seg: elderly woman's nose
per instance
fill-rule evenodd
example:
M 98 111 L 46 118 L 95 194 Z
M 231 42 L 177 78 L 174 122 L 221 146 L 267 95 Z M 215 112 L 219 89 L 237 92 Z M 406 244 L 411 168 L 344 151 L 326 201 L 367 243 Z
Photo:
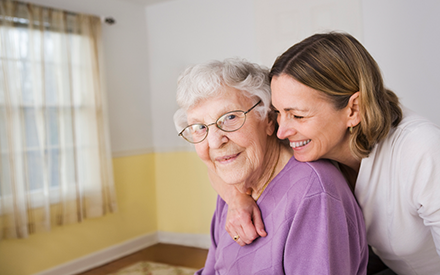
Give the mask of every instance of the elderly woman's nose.
M 226 136 L 226 132 L 223 131 L 214 126 L 213 125 L 209 131 L 207 138 L 209 143 L 209 146 L 212 148 L 217 148 L 221 146 L 224 143 L 228 141 L 228 139 Z

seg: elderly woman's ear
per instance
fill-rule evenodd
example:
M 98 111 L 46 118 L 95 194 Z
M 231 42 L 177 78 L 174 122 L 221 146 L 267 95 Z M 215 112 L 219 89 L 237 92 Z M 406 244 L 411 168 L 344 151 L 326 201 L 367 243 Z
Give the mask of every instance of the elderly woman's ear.
M 268 112 L 267 118 L 266 118 L 268 122 L 267 133 L 268 136 L 272 136 L 278 130 L 277 119 L 277 114 L 273 108 L 273 106 L 272 105 L 270 109 Z
M 271 120 L 271 116 L 270 113 L 266 119 L 267 121 L 266 132 L 268 136 L 273 136 L 271 135 L 276 134 L 276 120 L 275 122 L 272 118 Z

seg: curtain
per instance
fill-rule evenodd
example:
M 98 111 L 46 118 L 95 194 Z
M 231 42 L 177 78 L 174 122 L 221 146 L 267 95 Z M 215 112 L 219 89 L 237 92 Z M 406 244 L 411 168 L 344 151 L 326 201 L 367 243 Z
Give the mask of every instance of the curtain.
M 0 203 L 0 238 L 24 238 L 33 233 L 49 229 L 56 226 L 80 222 L 87 218 L 99 217 L 116 210 L 116 200 L 112 173 L 110 148 L 105 113 L 105 106 L 101 75 L 100 47 L 101 35 L 101 23 L 98 17 L 61 11 L 13 1 L 0 0 Z

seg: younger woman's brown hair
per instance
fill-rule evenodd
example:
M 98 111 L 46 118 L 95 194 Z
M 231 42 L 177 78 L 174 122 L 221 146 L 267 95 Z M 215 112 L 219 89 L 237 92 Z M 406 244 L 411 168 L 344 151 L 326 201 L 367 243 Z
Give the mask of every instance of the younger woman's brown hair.
M 380 70 L 376 62 L 362 45 L 351 34 L 331 32 L 332 33 L 316 34 L 293 46 L 277 58 L 271 70 L 269 78 L 286 74 L 305 85 L 325 93 L 336 109 L 344 108 L 353 94 L 359 91 L 359 101 L 361 122 L 354 128 L 350 138 L 350 148 L 353 155 L 360 159 L 367 157 L 375 144 L 384 139 L 389 132 L 391 127 L 398 125 L 402 118 L 402 111 L 399 105 L 399 100 L 395 93 L 385 88 Z

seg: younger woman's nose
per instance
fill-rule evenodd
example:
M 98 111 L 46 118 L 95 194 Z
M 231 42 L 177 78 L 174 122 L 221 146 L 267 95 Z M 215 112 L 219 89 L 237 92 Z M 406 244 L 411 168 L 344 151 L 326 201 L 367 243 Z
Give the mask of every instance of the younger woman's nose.
M 280 127 L 279 126 L 277 133 L 277 137 L 282 140 L 286 138 L 287 138 L 286 132 L 284 128 Z
M 296 132 L 296 131 L 292 126 L 288 124 L 282 119 L 281 120 L 280 115 L 277 120 L 279 125 L 279 127 L 277 133 L 277 137 L 280 139 L 285 139 L 295 134 Z

